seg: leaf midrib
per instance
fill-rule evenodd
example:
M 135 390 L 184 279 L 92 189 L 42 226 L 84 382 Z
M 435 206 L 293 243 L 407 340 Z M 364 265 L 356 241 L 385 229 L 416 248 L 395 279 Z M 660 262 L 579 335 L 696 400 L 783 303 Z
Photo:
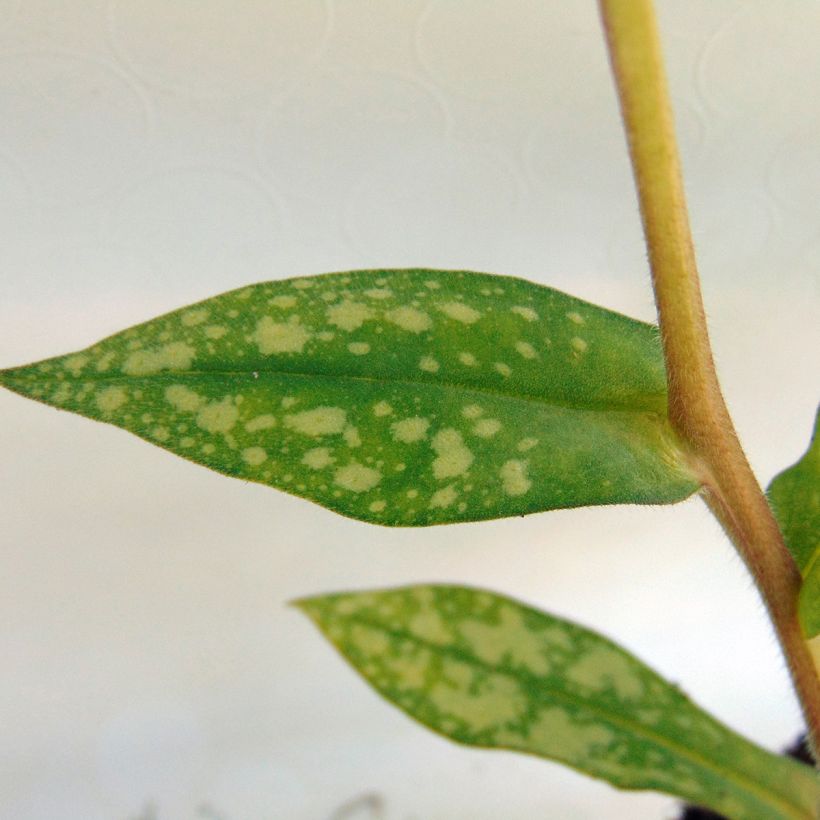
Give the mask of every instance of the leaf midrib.
M 664 735 L 655 733 L 638 722 L 634 724 L 628 719 L 607 712 L 605 708 L 578 698 L 574 699 L 568 694 L 559 690 L 554 690 L 544 683 L 543 679 L 527 671 L 519 672 L 505 665 L 494 666 L 472 654 L 451 645 L 443 646 L 423 639 L 405 630 L 391 628 L 378 621 L 354 613 L 343 620 L 356 621 L 366 626 L 380 630 L 391 636 L 411 641 L 435 653 L 447 655 L 476 667 L 485 672 L 500 673 L 518 682 L 523 679 L 535 685 L 536 691 L 544 689 L 553 701 L 586 709 L 606 722 L 612 723 L 660 746 L 665 746 L 696 765 L 734 783 L 738 789 L 745 791 L 763 802 L 781 810 L 785 808 L 787 814 L 802 820 L 806 817 L 800 804 L 788 802 L 788 798 L 760 788 L 754 778 L 748 779 L 735 769 L 728 769 L 728 775 L 707 757 L 698 754 L 687 746 L 681 746 Z M 746 744 L 746 740 L 719 723 L 721 730 Z M 699 711 L 695 706 L 690 704 L 689 708 Z M 486 748 L 505 748 L 499 746 Z
M 357 374 L 335 374 L 258 368 L 246 370 L 181 370 L 142 375 L 91 373 L 59 380 L 38 374 L 21 374 L 20 370 L 26 370 L 30 365 L 19 368 L 0 370 L 0 384 L 14 390 L 9 384 L 8 376 L 15 380 L 23 379 L 38 382 L 49 381 L 61 383 L 69 382 L 91 382 L 131 383 L 138 380 L 166 380 L 176 378 L 225 378 L 234 377 L 251 378 L 256 381 L 253 373 L 295 378 L 377 383 L 388 385 L 404 385 L 408 387 L 432 387 L 498 397 L 508 400 L 578 411 L 629 413 L 656 416 L 661 420 L 665 420 L 665 415 L 659 407 L 651 407 L 657 397 L 659 404 L 665 407 L 666 392 L 644 394 L 650 401 L 647 406 L 633 407 L 612 403 L 586 404 L 561 401 L 553 397 L 514 393 L 495 389 L 489 386 L 467 385 L 455 382 L 426 380 L 407 378 L 384 378 L 364 376 Z

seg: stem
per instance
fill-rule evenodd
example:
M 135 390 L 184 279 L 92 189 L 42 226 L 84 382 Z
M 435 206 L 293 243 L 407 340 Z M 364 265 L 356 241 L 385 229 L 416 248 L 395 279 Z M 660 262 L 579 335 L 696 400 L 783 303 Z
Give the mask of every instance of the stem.
M 667 373 L 670 422 L 691 453 L 693 465 L 702 482 L 705 500 L 728 534 L 755 579 L 781 643 L 806 720 L 813 749 L 817 752 L 820 739 L 820 679 L 797 619 L 797 600 L 801 579 L 766 500 L 743 453 L 721 393 L 712 358 L 689 224 L 658 34 L 651 0 L 599 0 L 636 180 L 658 314 Z

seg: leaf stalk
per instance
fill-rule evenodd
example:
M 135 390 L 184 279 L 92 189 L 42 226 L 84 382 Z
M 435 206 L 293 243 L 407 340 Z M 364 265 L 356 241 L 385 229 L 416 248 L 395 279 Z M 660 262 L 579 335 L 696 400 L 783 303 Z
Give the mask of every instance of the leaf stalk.
M 703 498 L 731 539 L 756 581 L 783 649 L 806 721 L 816 758 L 820 739 L 820 677 L 798 622 L 797 603 L 801 578 L 768 504 L 742 450 L 720 389 L 711 352 L 694 252 L 656 20 L 651 0 L 598 0 L 606 36 L 637 187 L 666 364 L 670 422 L 690 451 L 694 468 L 703 482 Z

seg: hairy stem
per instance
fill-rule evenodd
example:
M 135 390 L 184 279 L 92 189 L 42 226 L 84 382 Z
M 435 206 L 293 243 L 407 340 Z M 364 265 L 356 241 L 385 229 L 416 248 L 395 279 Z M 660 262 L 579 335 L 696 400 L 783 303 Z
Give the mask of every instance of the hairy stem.
M 767 607 L 785 654 L 816 753 L 820 739 L 820 680 L 797 619 L 797 600 L 801 577 L 739 443 L 720 390 L 712 358 L 694 254 L 657 28 L 651 0 L 599 0 L 636 180 L 667 369 L 670 422 L 690 449 L 694 466 L 703 482 L 705 500 L 736 546 L 754 578 Z

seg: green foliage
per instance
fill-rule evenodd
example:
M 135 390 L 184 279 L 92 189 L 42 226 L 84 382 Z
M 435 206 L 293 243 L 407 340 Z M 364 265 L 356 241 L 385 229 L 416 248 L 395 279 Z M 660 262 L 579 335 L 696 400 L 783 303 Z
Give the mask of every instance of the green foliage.
M 820 633 L 820 434 L 820 409 L 818 409 L 811 441 L 808 450 L 796 463 L 779 474 L 772 481 L 767 492 L 769 500 L 782 531 L 787 546 L 794 557 L 804 579 L 800 594 L 799 606 L 802 626 L 807 637 L 812 638 Z
M 673 686 L 621 648 L 589 630 L 489 592 L 453 586 L 417 586 L 391 590 L 325 595 L 296 602 L 364 678 L 385 698 L 434 731 L 466 745 L 515 750 L 554 759 L 622 788 L 662 790 L 741 820 L 813 817 L 820 794 L 820 782 L 810 768 L 764 752 L 710 717 Z
M 420 270 L 380 270 L 333 274 L 256 285 L 209 299 L 116 334 L 81 352 L 0 372 L 0 383 L 22 395 L 126 429 L 151 442 L 222 473 L 274 486 L 352 517 L 388 525 L 422 525 L 520 515 L 554 508 L 617 503 L 672 503 L 697 490 L 667 419 L 664 369 L 656 328 L 520 279 L 464 272 Z

